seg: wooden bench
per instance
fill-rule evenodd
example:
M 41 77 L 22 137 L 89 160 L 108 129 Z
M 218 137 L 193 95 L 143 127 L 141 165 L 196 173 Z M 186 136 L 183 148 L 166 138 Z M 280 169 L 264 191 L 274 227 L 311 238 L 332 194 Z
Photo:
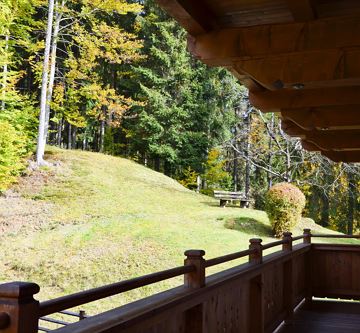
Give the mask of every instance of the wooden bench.
M 241 208 L 246 207 L 248 207 L 251 200 L 247 199 L 243 193 L 241 192 L 240 192 L 218 191 L 216 189 L 214 192 L 214 197 L 218 199 L 220 199 L 220 207 L 225 207 L 227 203 L 227 202 L 231 201 L 231 202 L 235 201 L 239 201 L 240 202 L 240 206 Z

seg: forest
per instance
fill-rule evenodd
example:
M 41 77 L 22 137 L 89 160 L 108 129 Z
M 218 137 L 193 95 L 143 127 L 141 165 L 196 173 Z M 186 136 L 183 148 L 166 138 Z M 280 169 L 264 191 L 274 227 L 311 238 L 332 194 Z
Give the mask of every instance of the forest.
M 250 105 L 247 92 L 227 69 L 207 67 L 187 52 L 187 33 L 157 6 L 154 0 L 0 0 L 0 191 L 4 192 L 23 173 L 30 160 L 39 167 L 46 166 L 45 150 L 46 144 L 68 149 L 79 149 L 126 157 L 173 178 L 188 188 L 210 195 L 214 189 L 242 191 L 253 200 L 255 209 L 264 209 L 264 195 L 274 183 L 289 182 L 298 186 L 306 196 L 307 200 L 305 215 L 312 218 L 320 225 L 352 235 L 360 229 L 360 166 L 355 164 L 335 163 L 317 153 L 304 151 L 299 140 L 287 136 L 282 129 L 281 120 L 277 114 L 264 113 Z

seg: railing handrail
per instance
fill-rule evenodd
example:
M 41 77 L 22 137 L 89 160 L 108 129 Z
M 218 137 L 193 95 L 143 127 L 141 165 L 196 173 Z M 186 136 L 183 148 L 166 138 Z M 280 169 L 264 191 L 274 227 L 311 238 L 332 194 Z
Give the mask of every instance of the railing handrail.
M 179 276 L 184 275 L 184 286 L 188 290 L 202 288 L 206 286 L 206 268 L 244 257 L 249 256 L 249 263 L 248 267 L 258 269 L 263 262 L 263 251 L 282 244 L 282 253 L 287 256 L 296 255 L 293 251 L 293 242 L 302 239 L 304 243 L 303 249 L 311 249 L 311 239 L 319 237 L 326 238 L 360 239 L 360 235 L 312 234 L 310 229 L 304 229 L 304 234 L 293 238 L 291 232 L 284 232 L 283 239 L 263 245 L 261 238 L 256 238 L 250 239 L 249 249 L 217 257 L 207 260 L 204 259 L 205 251 L 201 250 L 189 250 L 185 252 L 186 259 L 183 266 L 173 268 L 159 272 L 154 273 L 79 292 L 39 303 L 32 297 L 41 290 L 38 285 L 33 283 L 17 282 L 7 283 L 0 285 L 0 294 L 2 299 L 12 304 L 12 308 L 16 309 L 20 309 L 26 306 L 26 311 L 33 316 L 18 316 L 22 311 L 9 312 L 6 307 L 1 307 L 0 316 L 0 329 L 7 328 L 10 324 L 12 328 L 21 327 L 25 324 L 30 327 L 32 333 L 38 326 L 38 320 L 53 321 L 61 322 L 61 320 L 43 318 L 43 317 L 108 297 L 138 288 Z M 267 264 L 270 257 L 264 257 Z M 27 323 L 27 318 L 32 319 Z M 25 321 L 20 323 L 20 319 Z
M 300 236 L 292 237 L 293 242 L 294 241 L 296 241 L 304 238 L 304 235 L 298 235 Z
M 115 283 L 83 291 L 46 301 L 40 303 L 39 317 L 41 317 L 68 309 L 105 298 L 148 285 L 182 275 L 193 272 L 196 270 L 195 266 L 190 265 L 186 266 L 182 266 L 146 275 Z
M 225 255 L 221 256 L 206 260 L 205 262 L 205 266 L 208 267 L 209 267 L 227 262 L 244 257 L 251 254 L 256 252 L 257 251 L 253 249 L 249 249 L 247 250 L 241 251 L 230 254 Z
M 282 245 L 288 242 L 285 240 L 281 240 L 273 242 L 263 245 L 262 248 L 264 250 L 280 245 Z

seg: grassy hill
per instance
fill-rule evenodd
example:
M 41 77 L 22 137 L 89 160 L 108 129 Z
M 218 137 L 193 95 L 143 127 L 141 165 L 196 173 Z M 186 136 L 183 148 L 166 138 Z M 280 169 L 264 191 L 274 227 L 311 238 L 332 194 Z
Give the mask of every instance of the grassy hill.
M 176 266 L 182 264 L 184 250 L 192 248 L 204 249 L 208 258 L 246 249 L 251 237 L 261 237 L 265 243 L 272 240 L 269 222 L 265 212 L 234 207 L 220 208 L 217 200 L 189 191 L 172 179 L 129 160 L 89 152 L 67 151 L 51 148 L 47 155 L 55 166 L 31 172 L 0 201 L 0 227 L 2 231 L 0 250 L 0 281 L 23 280 L 37 282 L 43 288 L 38 298 L 45 299 Z M 108 308 L 181 283 L 181 279 L 174 279 L 168 282 L 121 295 L 84 307 L 92 311 Z M 305 219 L 294 233 L 299 234 L 304 226 L 321 232 L 330 232 Z

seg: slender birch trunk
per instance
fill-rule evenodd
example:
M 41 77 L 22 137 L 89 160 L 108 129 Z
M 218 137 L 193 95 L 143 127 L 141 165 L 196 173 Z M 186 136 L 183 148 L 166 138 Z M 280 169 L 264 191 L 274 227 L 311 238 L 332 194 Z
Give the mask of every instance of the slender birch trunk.
M 47 93 L 46 112 L 45 121 L 44 138 L 46 144 L 48 133 L 49 124 L 50 116 L 50 106 L 52 99 L 53 90 L 55 78 L 56 64 L 57 49 L 58 37 L 60 28 L 60 24 L 62 16 L 62 11 L 61 11 L 65 4 L 65 0 L 62 1 L 59 9 L 59 5 L 58 0 L 56 0 L 55 5 L 55 19 L 54 28 L 51 47 L 50 66 L 50 71 Z
M 1 110 L 4 111 L 6 106 L 5 100 L 6 96 L 6 89 L 7 83 L 8 69 L 7 58 L 3 67 L 3 81 L 2 86 L 3 90 L 2 95 Z M 7 54 L 9 46 L 9 35 L 6 35 L 5 38 L 5 54 Z
M 249 112 L 250 105 L 248 103 L 247 108 L 247 116 L 245 119 L 247 137 L 246 138 L 246 143 L 245 154 L 246 158 L 245 165 L 245 196 L 248 200 L 250 197 L 250 192 L 251 182 L 250 177 L 251 167 L 250 163 L 251 153 L 251 142 L 250 138 L 251 130 L 251 112 Z
M 47 94 L 48 80 L 49 60 L 50 56 L 50 52 L 52 33 L 53 22 L 54 10 L 54 0 L 49 0 L 48 4 L 48 17 L 46 34 L 43 66 L 41 90 L 40 107 L 38 134 L 37 146 L 36 159 L 38 165 L 44 164 L 45 140 L 45 134 L 46 112 Z

